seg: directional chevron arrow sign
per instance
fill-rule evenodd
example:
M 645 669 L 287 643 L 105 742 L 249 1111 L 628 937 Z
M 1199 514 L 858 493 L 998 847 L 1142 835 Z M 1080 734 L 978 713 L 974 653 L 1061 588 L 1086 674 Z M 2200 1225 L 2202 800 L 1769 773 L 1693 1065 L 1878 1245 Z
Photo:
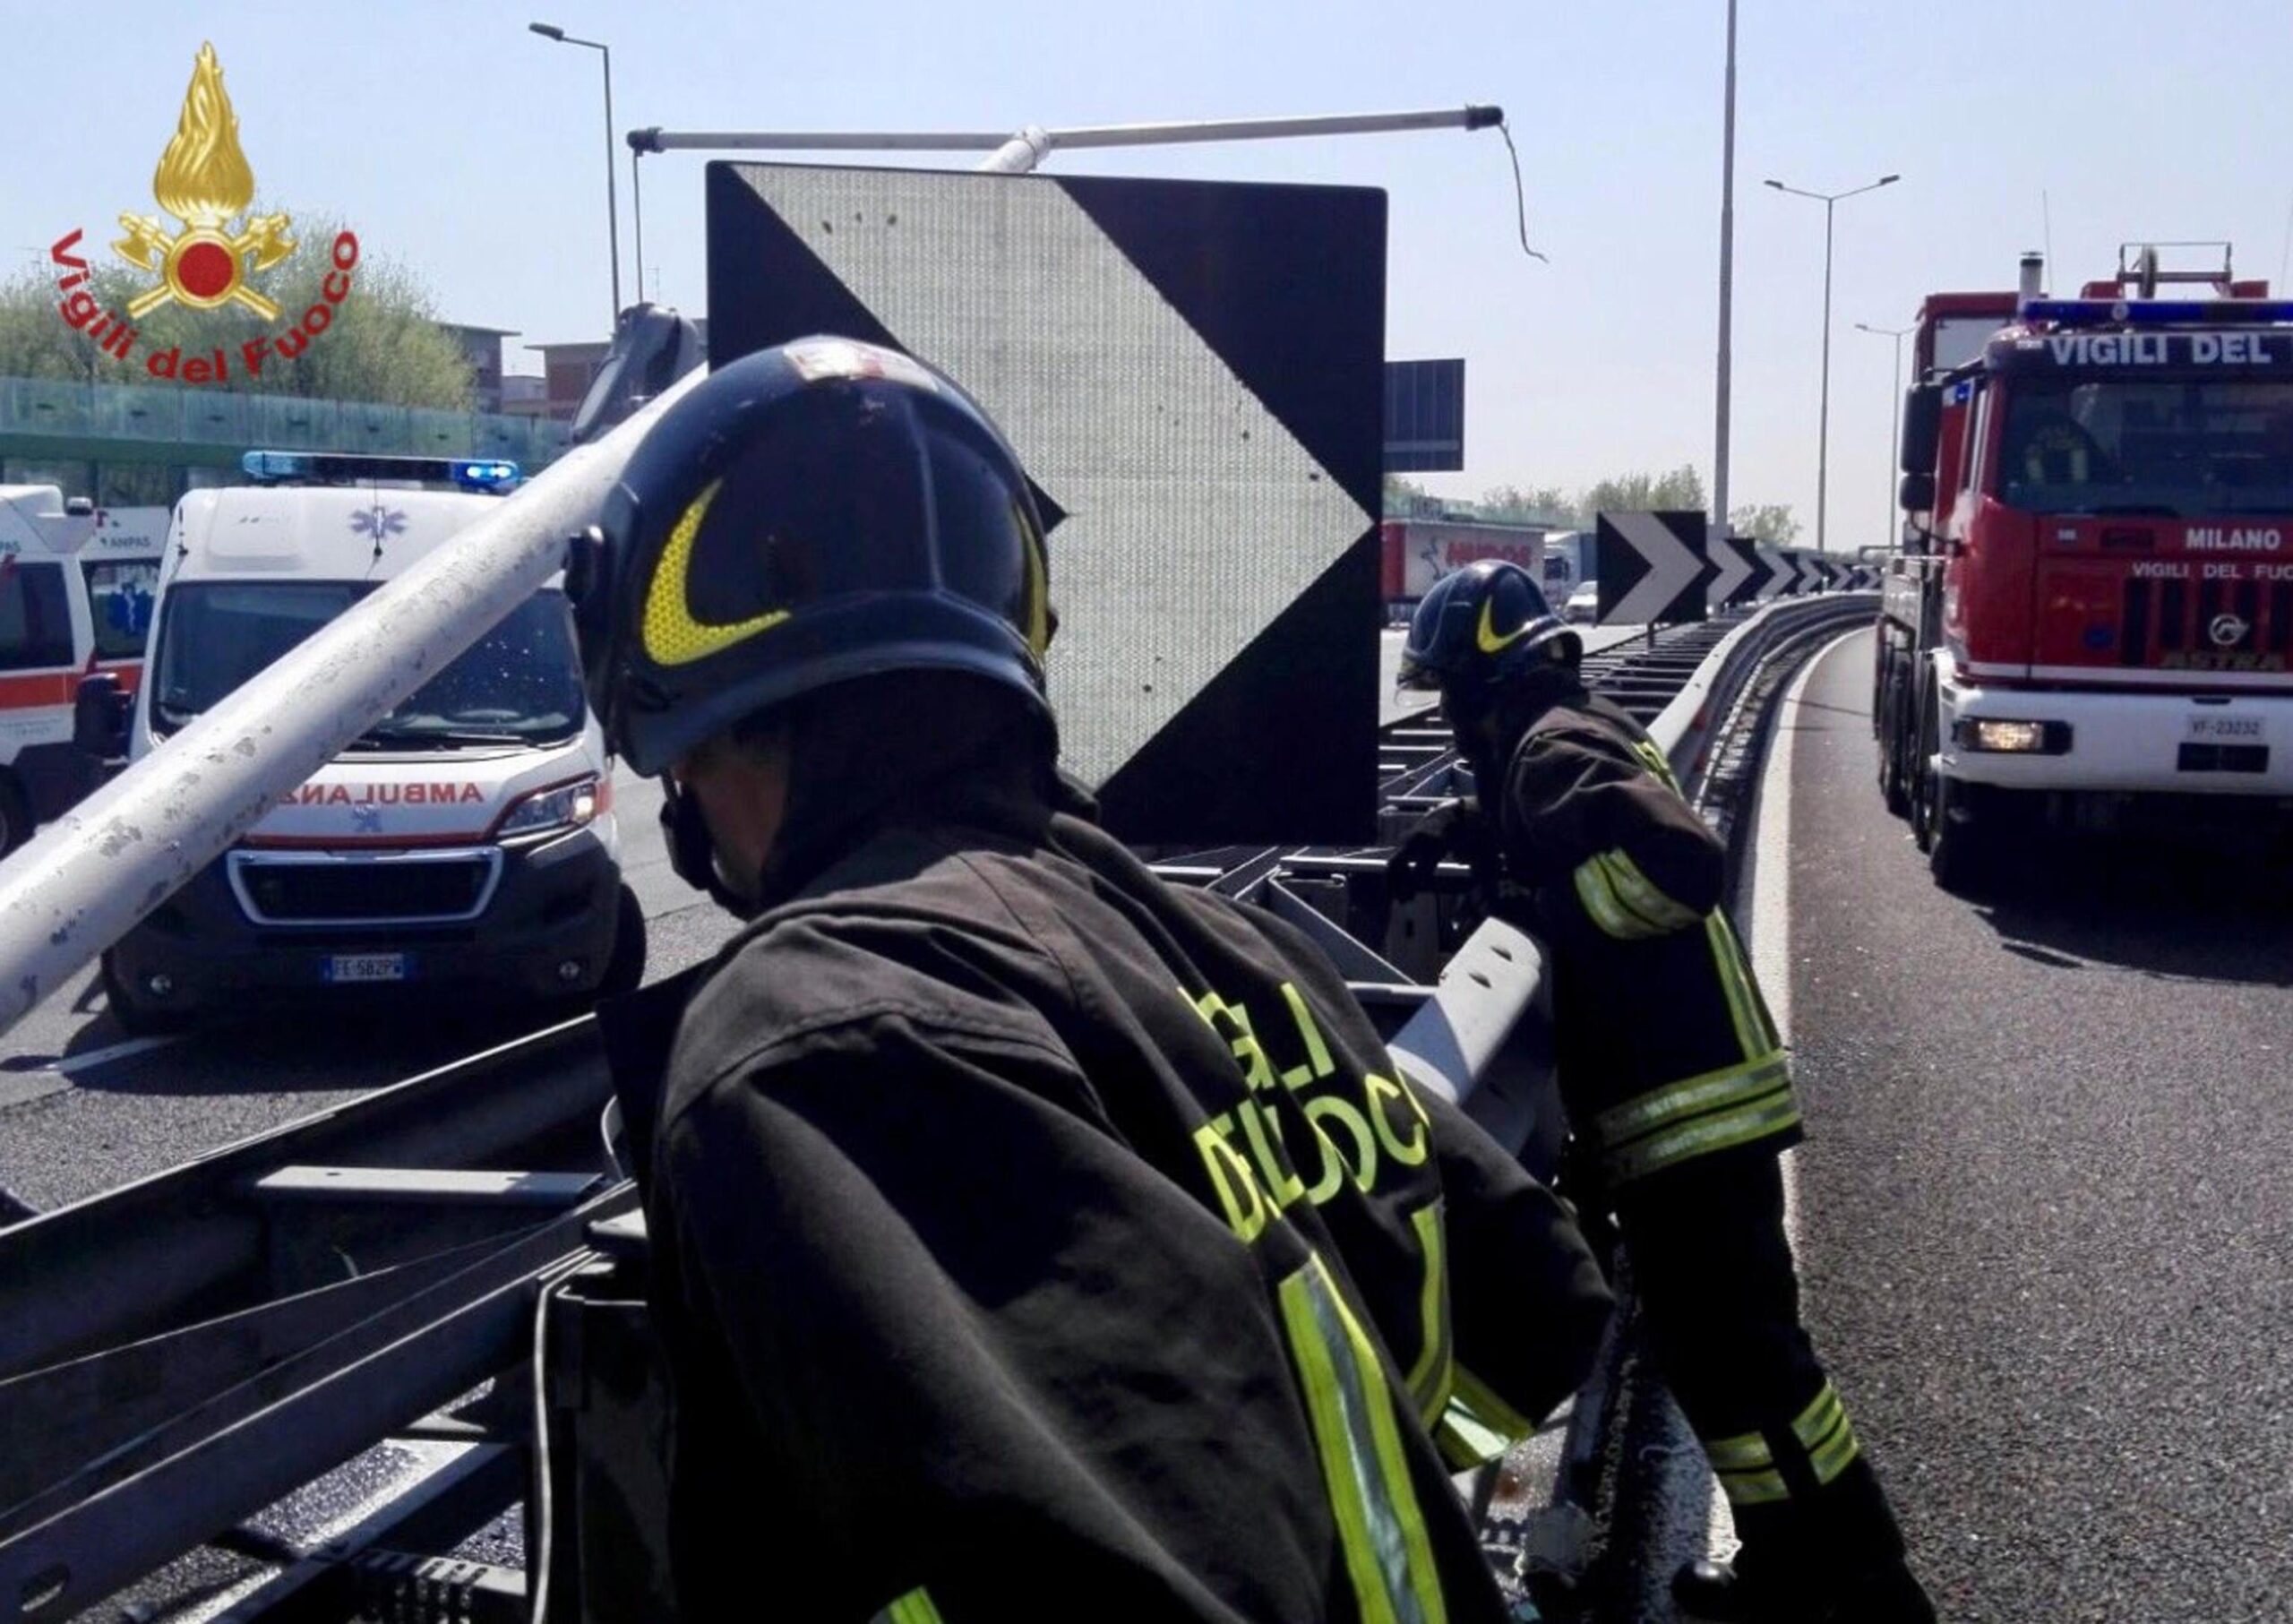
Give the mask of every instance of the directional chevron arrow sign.
M 1096 788 L 1108 825 L 1134 842 L 1350 841 L 1371 838 L 1375 814 L 1385 215 L 1383 193 L 1363 189 L 721 163 L 708 167 L 710 348 L 715 364 L 812 332 L 884 343 L 936 364 L 977 400 L 1012 443 L 1044 501 L 1059 630 L 1048 666 L 1066 766 Z
M 1782 550 L 1763 542 L 1755 544 L 1755 554 L 1767 574 L 1756 589 L 1757 601 L 1765 602 L 1790 591 L 1796 575 Z
M 1692 622 L 1708 618 L 1705 589 L 1712 569 L 1705 554 L 1705 518 L 1700 511 L 1599 513 L 1596 536 L 1599 623 L 1604 625 L 1629 625 Z
M 1706 589 L 1706 604 L 1714 611 L 1734 603 L 1752 583 L 1757 571 L 1756 561 L 1749 550 L 1749 544 L 1741 538 L 1722 535 L 1708 535 L 1709 556 L 1714 571 Z

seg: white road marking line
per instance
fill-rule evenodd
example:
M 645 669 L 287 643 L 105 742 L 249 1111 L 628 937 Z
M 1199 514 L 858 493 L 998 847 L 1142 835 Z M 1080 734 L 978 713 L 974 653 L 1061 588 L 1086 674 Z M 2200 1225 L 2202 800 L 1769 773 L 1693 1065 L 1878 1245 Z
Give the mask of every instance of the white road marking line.
M 1752 970 L 1787 1050 L 1791 1044 L 1791 960 L 1790 953 L 1790 874 L 1793 775 L 1799 716 L 1808 689 L 1824 661 L 1861 631 L 1845 632 L 1816 652 L 1797 675 L 1781 700 L 1756 795 L 1749 924 Z M 1738 1547 L 1731 1512 L 1715 1480 L 1711 1493 L 1707 1542 L 1714 1560 L 1727 1560 Z M 1801 1246 L 1796 1147 L 1779 1156 L 1783 1183 L 1787 1238 L 1795 1255 Z
M 183 1034 L 172 1034 L 133 1038 L 99 1049 L 60 1059 L 49 1069 L 68 1078 L 85 1070 L 100 1067 L 119 1060 L 176 1044 L 184 1041 Z

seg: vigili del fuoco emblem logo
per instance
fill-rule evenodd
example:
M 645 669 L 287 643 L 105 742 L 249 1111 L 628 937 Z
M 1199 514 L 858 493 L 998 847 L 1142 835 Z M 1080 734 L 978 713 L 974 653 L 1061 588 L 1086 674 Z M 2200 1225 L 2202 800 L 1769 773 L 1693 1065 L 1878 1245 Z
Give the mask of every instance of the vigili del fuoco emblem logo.
M 176 229 L 160 217 L 125 211 L 118 218 L 125 234 L 111 245 L 121 260 L 158 279 L 127 298 L 125 314 L 106 309 L 90 287 L 90 264 L 76 253 L 84 234 L 76 228 L 51 247 L 51 259 L 61 270 L 59 314 L 67 324 L 89 337 L 99 351 L 125 362 L 134 358 L 139 334 L 134 324 L 170 303 L 197 312 L 233 306 L 266 323 L 279 323 L 288 314 L 257 283 L 296 252 L 288 213 L 251 214 L 255 185 L 216 50 L 202 44 L 175 132 L 161 155 L 152 183 L 153 196 Z M 356 235 L 345 230 L 331 245 L 331 266 L 315 301 L 281 334 L 248 339 L 238 344 L 241 374 L 253 379 L 272 356 L 292 360 L 332 322 L 335 309 L 348 296 L 360 250 Z M 146 370 L 153 376 L 195 383 L 223 383 L 234 375 L 224 347 L 188 356 L 178 344 L 147 355 Z

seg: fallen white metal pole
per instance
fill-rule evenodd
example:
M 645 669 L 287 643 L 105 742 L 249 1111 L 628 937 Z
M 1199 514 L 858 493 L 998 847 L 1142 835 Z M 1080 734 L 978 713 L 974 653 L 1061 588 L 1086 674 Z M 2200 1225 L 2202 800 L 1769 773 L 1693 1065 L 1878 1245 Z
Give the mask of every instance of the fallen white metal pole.
M 886 132 L 674 132 L 656 128 L 631 130 L 626 138 L 633 150 L 656 152 L 681 150 L 811 151 L 897 150 L 988 150 L 994 156 L 981 168 L 1024 173 L 1053 150 L 1299 138 L 1453 128 L 1473 130 L 1494 126 L 1504 120 L 1501 107 L 1471 105 L 1460 107 L 1379 114 L 1292 116 L 1089 126 L 1052 131 L 1030 126 L 1016 133 Z
M 562 568 L 566 537 L 591 522 L 645 428 L 701 374 L 692 374 L 597 442 L 573 449 L 448 544 L 366 597 L 57 821 L 0 867 L 0 1031 L 6 1030 L 235 842 L 269 810 L 494 626 Z

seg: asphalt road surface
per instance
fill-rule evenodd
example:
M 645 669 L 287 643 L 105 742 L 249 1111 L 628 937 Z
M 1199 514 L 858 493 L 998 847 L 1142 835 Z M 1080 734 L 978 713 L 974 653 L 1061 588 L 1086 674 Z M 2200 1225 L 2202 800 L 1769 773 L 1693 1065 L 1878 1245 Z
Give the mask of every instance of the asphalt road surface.
M 1946 1620 L 2014 1624 L 2293 1619 L 2293 886 L 2216 853 L 2056 841 L 2025 853 L 2008 888 L 1977 903 L 1944 894 L 1876 793 L 1869 724 L 1870 638 L 1857 635 L 1831 650 L 1782 725 L 1793 732 L 1789 885 L 1791 1023 L 1811 1140 L 1793 1156 L 1800 1260 L 1811 1327 L 1896 1503 L 1918 1561 Z
M 425 1009 L 419 1020 L 360 1018 L 351 1025 L 321 1015 L 252 1018 L 182 1037 L 132 1040 L 110 1019 L 92 967 L 0 1040 L 0 1220 L 9 1216 L 9 1199 L 41 1211 L 165 1170 L 199 1155 L 563 1018 L 515 1008 Z M 657 824 L 659 786 L 623 770 L 614 786 L 626 876 L 648 918 L 648 981 L 707 958 L 734 927 L 730 918 L 670 872 Z

